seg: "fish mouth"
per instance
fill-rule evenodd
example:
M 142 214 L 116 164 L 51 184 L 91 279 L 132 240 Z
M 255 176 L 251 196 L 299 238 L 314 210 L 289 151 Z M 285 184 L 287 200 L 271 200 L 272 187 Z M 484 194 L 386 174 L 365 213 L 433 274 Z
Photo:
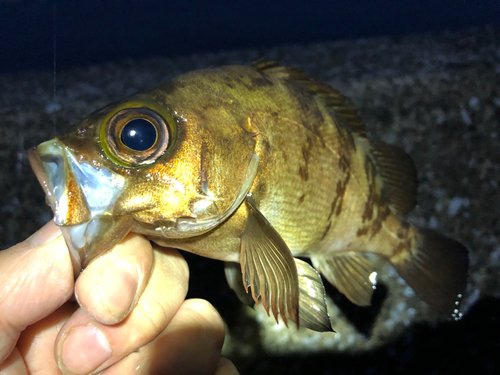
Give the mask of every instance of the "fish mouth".
M 31 166 L 46 195 L 47 201 L 54 213 L 54 221 L 60 227 L 71 255 L 74 271 L 76 276 L 88 265 L 90 261 L 107 250 L 120 241 L 129 233 L 134 221 L 131 216 L 118 216 L 112 214 L 115 200 L 122 191 L 125 185 L 125 178 L 104 168 L 97 168 L 88 163 L 80 161 L 75 157 L 75 152 L 71 150 L 58 139 L 54 138 L 28 150 L 27 155 Z
M 54 213 L 54 220 L 57 225 L 77 225 L 90 220 L 90 213 L 81 189 L 76 182 L 74 174 L 68 168 L 68 159 L 66 154 L 64 145 L 57 139 L 53 139 L 32 148 L 27 151 L 28 159 L 33 170 L 46 195 L 47 200 Z

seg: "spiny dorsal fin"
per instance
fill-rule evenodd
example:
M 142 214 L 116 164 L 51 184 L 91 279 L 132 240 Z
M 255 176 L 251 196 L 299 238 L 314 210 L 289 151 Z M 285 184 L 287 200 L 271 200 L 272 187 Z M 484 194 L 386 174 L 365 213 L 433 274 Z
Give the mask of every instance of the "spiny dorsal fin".
M 243 283 L 247 292 L 250 286 L 253 299 L 257 303 L 260 296 L 263 305 L 268 313 L 270 308 L 276 320 L 279 314 L 284 322 L 288 327 L 287 318 L 292 319 L 299 327 L 299 291 L 297 271 L 293 257 L 285 242 L 272 226 L 247 198 L 244 203 L 248 213 L 248 220 L 241 241 L 240 260 Z
M 385 199 L 393 213 L 397 214 L 407 214 L 414 208 L 417 202 L 417 174 L 413 159 L 401 149 L 395 146 L 389 145 L 381 141 L 374 141 L 370 140 L 370 154 L 373 158 L 378 172 L 375 179 L 380 187 L 383 198 Z
M 359 252 L 350 251 L 348 252 L 335 253 L 327 256 L 321 255 L 317 255 L 311 256 L 311 260 L 315 268 L 333 285 L 353 303 L 360 306 L 367 306 L 371 304 L 372 295 L 376 285 L 375 273 L 373 276 L 374 268 L 370 260 L 365 257 Z
M 279 62 L 275 61 L 270 61 L 265 58 L 261 58 L 251 63 L 251 66 L 255 68 L 256 70 L 261 72 L 267 69 L 273 68 L 279 66 Z
M 257 71 L 275 78 L 290 81 L 302 87 L 305 91 L 314 96 L 326 107 L 332 117 L 360 137 L 366 137 L 366 127 L 362 119 L 352 105 L 349 99 L 340 93 L 340 92 L 329 85 L 319 81 L 305 73 L 302 69 L 291 67 L 281 67 L 278 62 L 261 59 L 254 62 L 252 65 Z

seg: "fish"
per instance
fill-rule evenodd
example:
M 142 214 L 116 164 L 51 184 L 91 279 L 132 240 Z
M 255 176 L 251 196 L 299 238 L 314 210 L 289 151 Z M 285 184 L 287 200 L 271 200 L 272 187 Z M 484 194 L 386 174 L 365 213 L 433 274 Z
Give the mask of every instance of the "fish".
M 28 150 L 27 155 L 69 248 L 76 277 L 94 259 L 110 249 L 130 232 L 139 233 L 159 245 L 176 248 L 224 262 L 227 281 L 242 301 L 249 305 L 261 303 L 276 320 L 322 332 L 332 330 L 322 277 L 358 306 L 369 306 L 376 283 L 374 259 L 385 258 L 419 297 L 441 316 L 457 319 L 461 318 L 460 303 L 466 288 L 469 261 L 467 248 L 459 242 L 428 229 L 411 224 L 404 219 L 417 203 L 417 173 L 412 159 L 400 148 L 369 137 L 364 122 L 347 97 L 329 85 L 317 80 L 298 68 L 282 66 L 275 61 L 259 60 L 249 65 L 225 66 L 188 72 L 169 80 L 150 90 L 138 93 L 96 111 L 58 136 Z

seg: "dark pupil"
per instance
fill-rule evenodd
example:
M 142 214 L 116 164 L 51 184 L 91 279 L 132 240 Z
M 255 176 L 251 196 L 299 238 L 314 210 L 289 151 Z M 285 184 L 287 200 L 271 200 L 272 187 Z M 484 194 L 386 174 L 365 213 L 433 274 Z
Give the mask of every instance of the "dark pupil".
M 136 119 L 129 122 L 122 130 L 121 135 L 121 139 L 124 145 L 128 147 L 133 150 L 140 151 L 147 150 L 153 146 L 156 140 L 157 134 L 156 129 L 153 124 L 146 120 L 142 119 Z

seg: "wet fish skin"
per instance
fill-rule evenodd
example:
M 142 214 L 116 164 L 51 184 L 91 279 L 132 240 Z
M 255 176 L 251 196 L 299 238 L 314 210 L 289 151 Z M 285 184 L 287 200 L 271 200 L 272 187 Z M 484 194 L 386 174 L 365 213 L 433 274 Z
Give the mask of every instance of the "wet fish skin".
M 231 286 L 241 294 L 250 291 L 255 302 L 260 299 L 268 311 L 299 323 L 299 299 L 301 314 L 308 317 L 304 326 L 318 330 L 330 330 L 320 279 L 310 265 L 298 263 L 294 256 L 310 257 L 315 268 L 352 301 L 361 305 L 369 305 L 374 283 L 372 262 L 363 254 L 371 253 L 386 257 L 421 298 L 442 314 L 459 316 L 458 304 L 466 285 L 468 262 L 467 250 L 459 243 L 430 231 L 412 226 L 400 219 L 416 204 L 416 174 L 412 160 L 400 149 L 367 138 L 363 122 L 345 97 L 330 87 L 293 68 L 279 67 L 277 63 L 259 61 L 250 66 L 230 66 L 191 72 L 175 78 L 148 92 L 138 94 L 96 112 L 48 145 L 44 143 L 30 153 L 30 160 L 47 194 L 73 254 L 74 263 L 83 266 L 132 231 L 143 234 L 160 245 L 175 247 L 227 262 L 227 275 L 234 274 L 233 262 L 241 263 L 242 279 L 228 277 Z M 158 157 L 135 164 L 133 152 L 126 151 L 131 158 L 122 160 L 108 145 L 116 135 L 111 124 L 120 113 L 134 117 L 157 114 L 165 123 L 167 146 Z M 111 186 L 106 199 L 92 197 L 102 184 Z M 305 287 L 312 280 L 313 286 Z

